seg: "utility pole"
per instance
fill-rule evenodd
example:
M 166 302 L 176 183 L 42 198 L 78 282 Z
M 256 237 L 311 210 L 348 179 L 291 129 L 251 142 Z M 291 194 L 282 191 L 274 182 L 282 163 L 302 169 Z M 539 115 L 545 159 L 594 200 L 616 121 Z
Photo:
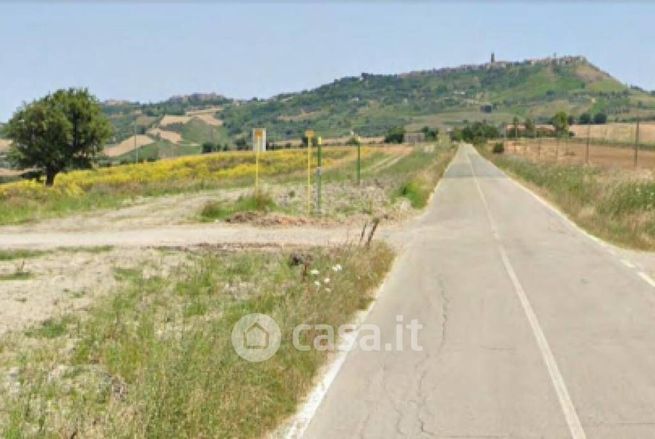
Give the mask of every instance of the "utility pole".
M 635 142 L 634 157 L 634 167 L 637 168 L 638 166 L 638 161 L 639 143 L 640 125 L 640 121 L 641 120 L 637 119 L 636 126 Z
M 540 161 L 541 155 L 541 137 L 538 137 L 538 160 L 536 161 Z
M 585 153 L 585 164 L 588 165 L 589 163 L 589 159 L 590 139 L 590 135 L 591 125 L 592 124 L 588 123 L 587 136 L 586 148 Z
M 560 138 L 558 135 L 556 143 L 555 160 L 557 162 L 558 162 L 559 154 Z

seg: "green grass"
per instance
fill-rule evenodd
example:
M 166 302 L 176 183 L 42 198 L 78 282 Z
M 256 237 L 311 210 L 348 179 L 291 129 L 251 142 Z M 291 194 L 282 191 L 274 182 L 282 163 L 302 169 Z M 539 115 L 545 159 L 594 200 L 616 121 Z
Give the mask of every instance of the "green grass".
M 263 190 L 258 192 L 239 197 L 235 202 L 229 202 L 211 201 L 205 204 L 200 213 L 201 220 L 205 221 L 222 220 L 227 219 L 237 213 L 246 212 L 269 212 L 278 209 L 272 197 Z
M 5 274 L 0 274 L 0 281 L 14 281 L 27 280 L 32 278 L 33 274 L 29 271 L 25 271 L 21 268 L 11 273 Z
M 24 250 L 20 249 L 18 250 L 0 250 L 0 261 L 7 261 L 19 259 L 25 259 L 37 257 L 42 255 L 46 252 L 34 250 Z
M 571 165 L 560 165 L 552 163 L 537 163 L 514 157 L 487 154 L 496 164 L 517 178 L 527 183 L 543 194 L 561 208 L 571 219 L 590 232 L 606 240 L 627 247 L 650 250 L 655 250 L 655 180 L 637 180 L 630 171 L 617 172 L 599 168 Z
M 21 386 L 13 393 L 0 390 L 0 429 L 5 437 L 222 437 L 260 438 L 294 412 L 299 401 L 309 391 L 320 368 L 329 356 L 326 352 L 296 350 L 291 344 L 292 328 L 301 323 L 323 323 L 336 326 L 349 321 L 355 312 L 369 305 L 374 290 L 389 268 L 393 257 L 389 247 L 374 243 L 371 248 L 351 247 L 306 250 L 303 255 L 311 270 L 319 270 L 320 276 L 304 276 L 305 266 L 290 264 L 290 254 L 285 251 L 237 253 L 210 252 L 193 255 L 186 266 L 164 277 L 121 271 L 124 286 L 110 296 L 98 302 L 85 318 L 53 320 L 28 331 L 29 342 L 16 338 L 1 340 L 0 367 L 18 367 Z M 261 363 L 249 363 L 236 355 L 230 343 L 231 328 L 240 317 L 252 313 L 263 313 L 275 318 L 284 336 L 279 351 L 270 359 Z M 309 343 L 319 334 L 303 333 L 303 342 Z M 315 286 L 314 280 L 330 277 L 330 282 Z M 331 270 L 336 263 L 344 267 L 341 271 Z

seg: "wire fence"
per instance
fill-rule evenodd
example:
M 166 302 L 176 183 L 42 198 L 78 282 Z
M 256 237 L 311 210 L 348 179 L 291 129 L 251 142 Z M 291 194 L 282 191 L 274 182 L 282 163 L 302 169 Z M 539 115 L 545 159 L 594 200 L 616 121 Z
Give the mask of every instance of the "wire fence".
M 609 139 L 589 138 L 563 138 L 542 137 L 538 138 L 528 138 L 508 139 L 505 143 L 505 152 L 538 161 L 568 164 L 590 165 L 626 169 L 655 169 L 655 145 L 649 144 L 618 142 Z

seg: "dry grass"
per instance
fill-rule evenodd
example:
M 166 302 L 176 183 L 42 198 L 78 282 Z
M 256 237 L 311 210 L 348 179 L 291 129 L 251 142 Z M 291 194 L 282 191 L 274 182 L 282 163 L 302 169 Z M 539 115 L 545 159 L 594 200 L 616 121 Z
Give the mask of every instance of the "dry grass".
M 556 204 L 575 222 L 592 233 L 610 242 L 633 248 L 655 250 L 655 179 L 651 172 L 644 173 L 575 164 L 569 164 L 531 160 L 515 156 L 487 154 L 494 162 L 512 175 L 525 182 Z
M 179 133 L 172 131 L 167 130 L 163 130 L 160 128 L 154 128 L 149 130 L 148 130 L 147 134 L 154 138 L 158 138 L 166 140 L 173 143 L 178 144 L 182 142 L 182 137 Z
M 598 125 L 573 125 L 569 128 L 575 135 L 576 138 L 587 138 L 589 129 L 591 139 L 603 140 L 609 142 L 615 142 L 631 144 L 635 142 L 636 134 L 636 123 L 609 123 Z M 640 124 L 640 142 L 645 143 L 655 144 L 655 122 L 644 122 Z
M 533 139 L 522 139 L 518 141 L 506 141 L 506 154 L 511 155 L 517 155 L 527 159 L 554 162 L 565 164 L 585 164 L 586 144 L 583 139 L 571 140 L 558 140 L 550 138 L 545 138 L 540 141 Z M 600 144 L 591 142 L 589 150 L 589 164 L 600 167 L 611 169 L 621 169 L 630 170 L 634 169 L 634 148 L 629 146 Z M 655 150 L 641 148 L 638 152 L 638 169 L 655 169 Z
M 191 255 L 187 266 L 166 277 L 145 274 L 138 270 L 118 270 L 115 275 L 124 285 L 114 295 L 98 302 L 84 319 L 74 314 L 50 320 L 25 332 L 0 339 L 0 385 L 0 431 L 8 438 L 37 437 L 229 437 L 252 438 L 261 437 L 294 412 L 297 404 L 311 387 L 317 372 L 328 357 L 328 352 L 296 350 L 291 343 L 291 330 L 300 323 L 338 325 L 348 322 L 356 311 L 366 307 L 391 264 L 393 256 L 388 246 L 374 243 L 369 249 L 349 246 L 329 249 L 310 249 L 302 252 L 301 257 L 308 265 L 292 263 L 298 260 L 285 251 L 233 252 L 210 251 Z M 256 312 L 272 316 L 280 326 L 283 337 L 281 347 L 271 359 L 261 363 L 250 363 L 237 356 L 229 342 L 233 324 L 244 315 Z M 305 332 L 303 336 L 303 345 L 310 345 L 318 333 Z M 309 275 L 307 270 L 320 272 L 320 276 Z M 338 263 L 343 270 L 332 270 Z
M 169 125 L 180 124 L 184 124 L 188 123 L 191 119 L 191 117 L 189 116 L 182 116 L 168 115 L 164 115 L 159 123 L 159 127 L 164 127 Z

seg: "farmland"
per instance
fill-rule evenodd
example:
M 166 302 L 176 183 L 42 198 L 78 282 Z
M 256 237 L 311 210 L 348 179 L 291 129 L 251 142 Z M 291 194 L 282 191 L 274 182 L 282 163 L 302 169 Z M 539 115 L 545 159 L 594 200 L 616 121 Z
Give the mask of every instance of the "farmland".
M 0 185 L 0 202 L 3 206 L 0 216 L 0 223 L 12 224 L 52 217 L 60 217 L 89 210 L 123 207 L 144 197 L 154 197 L 179 193 L 192 193 L 217 190 L 217 201 L 226 197 L 221 191 L 225 189 L 240 189 L 244 195 L 253 187 L 256 168 L 255 155 L 251 152 L 224 152 L 214 154 L 144 163 L 70 172 L 59 176 L 53 188 L 49 189 L 34 181 L 22 181 Z M 326 147 L 323 156 L 326 213 L 336 217 L 348 216 L 348 210 L 358 211 L 375 210 L 373 206 L 393 204 L 394 193 L 405 181 L 430 166 L 447 162 L 449 146 L 445 143 L 427 153 L 407 147 L 362 147 L 362 174 L 370 185 L 373 177 L 378 178 L 378 184 L 363 192 L 364 198 L 352 191 L 356 153 L 353 147 Z M 303 184 L 307 163 L 307 150 L 283 150 L 269 152 L 261 156 L 259 174 L 264 188 L 275 196 L 277 204 L 284 206 L 283 211 L 296 216 L 304 211 Z M 315 167 L 317 158 L 314 153 L 312 161 Z

